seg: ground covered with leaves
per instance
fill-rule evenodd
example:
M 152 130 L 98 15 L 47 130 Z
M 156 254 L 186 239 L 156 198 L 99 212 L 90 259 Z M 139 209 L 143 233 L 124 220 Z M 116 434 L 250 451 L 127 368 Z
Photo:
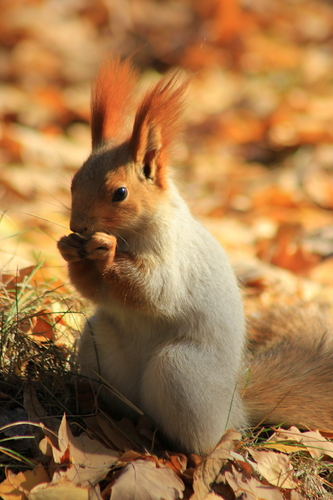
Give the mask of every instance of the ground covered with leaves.
M 333 198 L 333 5 L 322 0 L 185 0 L 177 1 L 137 0 L 119 1 L 97 0 L 3 0 L 0 7 L 0 268 L 1 272 L 0 359 L 0 497 L 4 499 L 114 499 L 239 498 L 271 500 L 328 499 L 333 497 L 333 429 L 304 432 L 260 427 L 240 433 L 229 430 L 209 457 L 186 456 L 165 450 L 158 434 L 144 415 L 136 425 L 126 419 L 115 423 L 99 402 L 88 381 L 78 377 L 73 348 L 84 320 L 92 310 L 71 289 L 64 264 L 56 251 L 56 241 L 68 231 L 71 176 L 89 154 L 89 86 L 100 62 L 111 53 L 131 54 L 142 75 L 142 90 L 171 68 L 180 67 L 192 75 L 183 133 L 175 152 L 175 172 L 180 188 L 192 209 L 226 249 L 243 284 L 243 294 L 249 321 L 264 308 L 301 303 L 313 303 L 332 316 L 333 278 L 333 239 L 332 220 Z

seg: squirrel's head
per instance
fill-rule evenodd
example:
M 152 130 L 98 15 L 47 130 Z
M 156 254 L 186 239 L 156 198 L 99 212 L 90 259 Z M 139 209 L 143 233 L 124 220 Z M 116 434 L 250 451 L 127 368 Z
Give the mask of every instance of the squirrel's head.
M 97 231 L 104 231 L 110 233 L 133 229 L 138 230 L 141 224 L 146 224 L 156 209 L 156 205 L 168 196 L 167 166 L 172 145 L 180 129 L 180 120 L 184 105 L 184 96 L 189 81 L 180 81 L 178 73 L 163 78 L 147 92 L 137 110 L 131 135 L 126 137 L 125 122 L 130 118 L 133 107 L 133 96 L 137 78 L 129 60 L 122 61 L 116 59 L 101 66 L 95 85 L 92 90 L 91 114 L 92 144 L 92 154 L 75 175 L 72 182 L 72 205 L 70 226 L 72 231 L 87 237 Z

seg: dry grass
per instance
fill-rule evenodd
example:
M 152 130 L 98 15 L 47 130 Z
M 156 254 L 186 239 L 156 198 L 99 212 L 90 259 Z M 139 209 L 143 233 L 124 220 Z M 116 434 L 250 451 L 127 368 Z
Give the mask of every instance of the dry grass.
M 52 419 L 61 418 L 64 412 L 68 415 L 78 415 L 77 385 L 78 381 L 77 369 L 73 349 L 70 345 L 78 334 L 77 329 L 66 324 L 66 318 L 78 316 L 77 322 L 78 326 L 82 321 L 82 314 L 73 312 L 82 308 L 80 301 L 72 297 L 71 293 L 63 287 L 59 287 L 56 279 L 50 278 L 42 280 L 43 274 L 40 263 L 14 276 L 3 275 L 0 287 L 0 370 L 0 398 L 1 402 L 0 423 L 0 434 L 11 449 L 0 450 L 0 465 L 4 466 L 9 464 L 13 467 L 22 466 L 22 462 L 34 455 L 33 444 L 24 434 L 29 431 L 26 427 L 22 430 L 21 426 L 8 430 L 6 426 L 16 421 L 29 420 L 35 421 L 39 418 L 47 425 L 52 426 Z M 40 404 L 43 409 L 43 415 L 38 414 L 38 408 L 33 404 L 28 408 L 27 399 L 31 399 L 31 393 L 37 398 L 36 405 Z M 45 334 L 39 333 L 41 325 L 46 325 Z M 28 441 L 22 446 L 19 442 L 20 438 Z M 63 336 L 67 333 L 68 342 Z

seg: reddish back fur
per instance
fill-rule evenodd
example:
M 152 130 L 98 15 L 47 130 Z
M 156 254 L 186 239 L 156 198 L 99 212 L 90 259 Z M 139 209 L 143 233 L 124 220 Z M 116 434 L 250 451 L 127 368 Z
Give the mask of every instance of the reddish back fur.
M 122 139 L 124 135 L 125 122 L 131 113 L 133 104 L 133 90 L 137 81 L 137 75 L 131 64 L 130 60 L 121 61 L 120 58 L 115 58 L 101 65 L 96 81 L 92 88 L 91 101 L 91 119 L 92 141 L 92 148 L 94 149 L 110 139 Z
M 172 145 L 181 128 L 181 119 L 185 102 L 184 97 L 189 83 L 188 79 L 180 83 L 179 72 L 172 75 L 168 75 L 163 78 L 151 89 L 146 93 L 136 114 L 132 137 L 130 143 L 131 150 L 134 160 L 139 163 L 144 161 L 146 155 L 150 149 L 156 149 L 157 173 L 161 185 L 163 176 L 164 176 L 163 167 L 166 167 Z M 155 140 L 158 144 L 150 144 L 151 140 L 151 135 L 155 135 Z
M 299 303 L 295 308 L 272 307 L 262 313 L 262 317 L 253 321 L 260 338 L 255 337 L 250 344 L 251 353 L 246 353 L 249 370 L 245 377 L 243 389 L 243 397 L 250 419 L 250 425 L 260 425 L 264 422 L 288 427 L 292 425 L 309 429 L 332 429 L 333 417 L 332 395 L 333 391 L 333 335 L 331 323 L 314 304 Z

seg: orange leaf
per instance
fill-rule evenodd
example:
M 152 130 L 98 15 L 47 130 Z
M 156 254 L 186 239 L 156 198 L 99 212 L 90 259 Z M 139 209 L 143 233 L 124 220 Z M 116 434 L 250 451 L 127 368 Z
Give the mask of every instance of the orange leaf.
M 37 313 L 34 319 L 36 319 L 31 330 L 31 334 L 35 337 L 34 338 L 40 341 L 54 340 L 54 336 L 52 324 L 52 316 L 47 312 L 41 314 Z
M 6 478 L 0 485 L 0 495 L 3 500 L 25 500 L 30 491 L 35 485 L 49 481 L 49 477 L 46 471 L 42 465 L 39 465 L 33 469 L 24 472 L 20 472 L 17 474 L 9 470 L 6 471 Z
M 182 493 L 185 488 L 183 483 L 176 473 L 166 467 L 162 466 L 157 468 L 155 463 L 150 460 L 138 460 L 127 464 L 112 486 L 112 494 L 111 496 L 113 500 L 121 500 L 125 498 L 139 498 L 142 500 L 159 500 L 162 498 L 166 500 L 175 500 L 182 497 Z

